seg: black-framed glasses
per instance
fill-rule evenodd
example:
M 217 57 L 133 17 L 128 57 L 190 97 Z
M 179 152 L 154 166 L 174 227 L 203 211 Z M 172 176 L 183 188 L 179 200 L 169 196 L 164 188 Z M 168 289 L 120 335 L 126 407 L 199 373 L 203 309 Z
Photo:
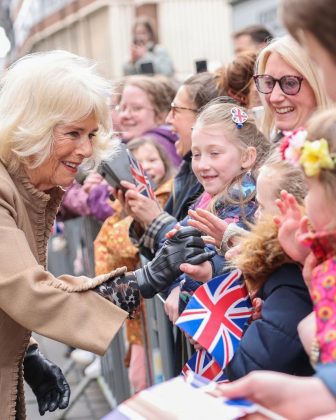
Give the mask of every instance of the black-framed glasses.
M 270 75 L 264 74 L 258 74 L 253 76 L 256 86 L 257 90 L 261 93 L 268 94 L 272 93 L 276 83 L 278 83 L 282 91 L 287 95 L 296 95 L 300 90 L 302 82 L 304 78 L 300 76 L 292 75 L 285 75 L 279 79 L 274 78 Z
M 176 110 L 186 110 L 191 111 L 196 113 L 200 110 L 186 107 L 177 106 L 173 103 L 171 103 L 171 107 L 172 115 L 174 118 L 176 114 Z

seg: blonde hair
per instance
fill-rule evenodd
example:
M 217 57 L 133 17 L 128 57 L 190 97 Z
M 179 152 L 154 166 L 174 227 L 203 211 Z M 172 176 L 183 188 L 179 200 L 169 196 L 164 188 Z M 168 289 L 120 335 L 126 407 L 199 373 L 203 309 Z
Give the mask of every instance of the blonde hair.
M 305 179 L 302 169 L 299 167 L 294 165 L 287 161 L 282 159 L 278 148 L 273 151 L 260 168 L 259 173 L 266 169 L 270 169 L 276 173 L 276 176 L 271 185 L 275 198 L 279 198 L 281 190 L 285 190 L 289 193 L 294 195 L 299 204 L 303 204 L 307 191 Z
M 318 140 L 323 138 L 327 141 L 329 149 L 329 154 L 336 154 L 336 109 L 334 106 L 333 108 L 315 113 L 308 122 L 307 127 L 307 140 L 311 141 Z M 320 182 L 326 186 L 326 191 L 334 197 L 335 196 L 336 180 L 336 167 L 332 170 L 328 169 L 321 169 L 318 177 Z
M 328 106 L 328 100 L 321 81 L 315 67 L 304 50 L 300 47 L 296 41 L 289 36 L 284 36 L 273 41 L 260 52 L 257 59 L 256 70 L 256 74 L 264 74 L 268 60 L 272 53 L 278 53 L 284 61 L 298 72 L 306 79 L 314 94 L 316 100 L 317 108 L 322 108 Z M 267 137 L 269 138 L 274 128 L 274 117 L 271 111 L 265 102 L 263 94 L 261 95 L 261 99 L 265 107 L 264 119 L 262 125 L 262 130 Z
M 241 251 L 238 255 L 234 256 L 230 264 L 235 268 L 239 268 L 243 273 L 249 289 L 255 291 L 259 289 L 276 269 L 286 263 L 293 262 L 282 249 L 277 237 L 278 231 L 271 215 L 264 216 L 262 220 L 258 220 L 256 224 L 251 226 L 251 231 L 245 236 L 241 238 L 240 243 Z M 268 168 L 274 170 L 276 176 L 271 186 L 275 187 L 273 194 L 279 199 L 281 190 L 285 190 L 294 195 L 298 202 L 303 205 L 304 198 L 306 194 L 306 186 L 303 172 L 300 167 L 295 167 L 290 163 L 281 159 L 280 152 L 277 150 L 270 155 L 261 168 L 261 170 Z
M 34 168 L 39 166 L 52 154 L 54 129 L 59 124 L 67 124 L 79 121 L 94 113 L 98 121 L 98 131 L 93 144 L 93 156 L 86 161 L 95 164 L 104 156 L 108 156 L 112 151 L 113 146 L 110 140 L 111 130 L 111 120 L 107 100 L 111 87 L 109 82 L 97 74 L 94 64 L 89 60 L 65 51 L 56 50 L 48 52 L 26 55 L 11 66 L 1 81 L 0 100 L 0 158 L 6 165 L 10 172 L 16 172 L 22 164 Z
M 249 147 L 254 147 L 256 150 L 256 160 L 250 168 L 242 168 L 240 173 L 224 188 L 223 192 L 214 197 L 210 205 L 211 212 L 215 210 L 215 204 L 219 201 L 243 205 L 246 202 L 250 201 L 255 195 L 247 197 L 245 201 L 241 195 L 238 202 L 234 201 L 230 196 L 229 191 L 230 186 L 234 184 L 241 184 L 244 176 L 250 171 L 255 180 L 257 170 L 264 161 L 268 154 L 270 149 L 270 143 L 262 133 L 257 128 L 255 121 L 250 112 L 244 108 L 238 107 L 247 113 L 248 117 L 241 128 L 238 128 L 232 119 L 231 109 L 235 106 L 231 103 L 223 102 L 227 97 L 219 97 L 210 102 L 203 109 L 199 115 L 194 126 L 194 130 L 199 130 L 205 127 L 209 127 L 214 126 L 223 128 L 223 134 L 243 152 Z

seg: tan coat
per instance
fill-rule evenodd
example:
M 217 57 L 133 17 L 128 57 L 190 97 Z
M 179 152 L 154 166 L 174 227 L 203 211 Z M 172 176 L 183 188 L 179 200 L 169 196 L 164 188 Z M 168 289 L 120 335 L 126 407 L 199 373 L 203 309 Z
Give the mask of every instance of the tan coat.
M 105 275 L 90 279 L 86 277 L 75 277 L 64 275 L 57 278 L 45 270 L 46 264 L 46 247 L 56 213 L 63 194 L 61 188 L 55 188 L 48 194 L 36 190 L 29 181 L 23 170 L 15 176 L 9 174 L 4 166 L 0 161 L 0 419 L 25 419 L 22 362 L 32 331 L 75 347 L 79 347 L 102 355 L 127 316 L 125 312 L 90 290 L 112 275 Z M 125 267 L 113 273 L 115 275 L 125 272 Z

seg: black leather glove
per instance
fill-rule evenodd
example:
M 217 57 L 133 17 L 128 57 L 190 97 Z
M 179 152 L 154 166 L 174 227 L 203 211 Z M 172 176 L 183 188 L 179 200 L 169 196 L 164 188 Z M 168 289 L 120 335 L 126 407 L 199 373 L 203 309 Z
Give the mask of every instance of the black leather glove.
M 179 267 L 183 263 L 187 263 L 197 265 L 202 263 L 210 259 L 215 255 L 215 251 L 205 252 L 205 244 L 201 237 L 201 232 L 191 227 L 185 227 L 180 230 L 171 238 L 167 240 L 162 248 L 157 253 L 154 259 L 142 268 L 135 271 L 136 278 L 139 285 L 141 295 L 146 298 L 151 298 L 157 293 L 168 287 L 182 273 Z
M 54 412 L 57 408 L 64 409 L 68 406 L 70 395 L 70 388 L 60 368 L 44 357 L 40 352 L 37 345 L 35 344 L 28 348 L 24 360 L 24 378 L 34 393 L 38 403 L 40 416 L 43 416 L 46 411 Z

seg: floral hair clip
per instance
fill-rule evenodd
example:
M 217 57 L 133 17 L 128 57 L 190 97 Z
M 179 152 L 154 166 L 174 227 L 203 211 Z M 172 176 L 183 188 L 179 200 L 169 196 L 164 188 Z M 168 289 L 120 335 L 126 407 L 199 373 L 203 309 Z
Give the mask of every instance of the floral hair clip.
M 280 146 L 280 152 L 283 160 L 289 161 L 289 162 L 298 167 L 302 148 L 307 138 L 307 131 L 302 128 L 299 128 L 293 131 L 284 131 L 284 136 L 282 139 Z
M 248 116 L 246 112 L 242 109 L 238 107 L 233 107 L 231 110 L 232 119 L 235 124 L 236 124 L 237 128 L 242 128 L 243 126 L 243 125 L 248 118 Z
M 285 136 L 280 145 L 280 152 L 283 159 L 295 165 L 301 165 L 303 168 L 306 176 L 310 177 L 319 175 L 321 169 L 328 169 L 333 170 L 336 166 L 336 154 L 329 152 L 328 142 L 324 138 L 312 141 L 307 141 L 307 131 L 301 128 L 291 132 L 285 132 Z

